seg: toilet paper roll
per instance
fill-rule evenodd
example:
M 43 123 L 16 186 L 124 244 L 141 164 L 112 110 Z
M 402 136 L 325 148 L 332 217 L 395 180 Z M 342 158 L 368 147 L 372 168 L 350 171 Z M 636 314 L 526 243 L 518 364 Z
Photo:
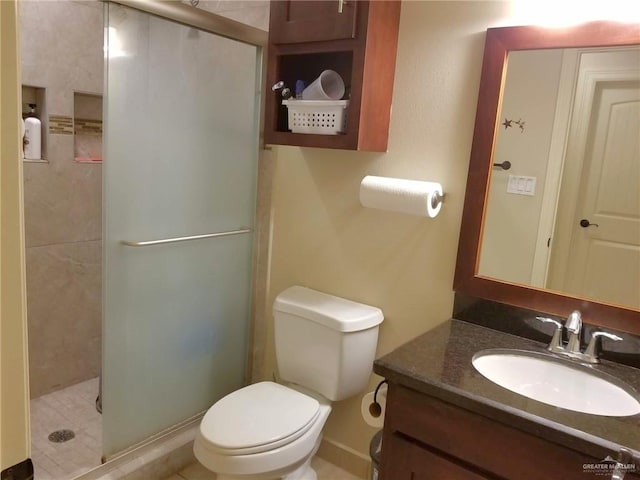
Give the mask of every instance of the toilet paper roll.
M 443 189 L 439 183 L 395 178 L 372 176 L 367 176 L 361 181 L 360 192 L 360 201 L 363 206 L 373 208 L 421 216 L 435 217 L 439 212 L 442 206 Z
M 374 405 L 374 392 L 372 391 L 364 395 L 361 404 L 361 414 L 365 422 L 369 425 L 376 428 L 382 428 L 384 423 L 387 393 L 387 386 L 383 385 L 378 391 L 376 398 L 377 403 L 380 408 L 376 408 Z

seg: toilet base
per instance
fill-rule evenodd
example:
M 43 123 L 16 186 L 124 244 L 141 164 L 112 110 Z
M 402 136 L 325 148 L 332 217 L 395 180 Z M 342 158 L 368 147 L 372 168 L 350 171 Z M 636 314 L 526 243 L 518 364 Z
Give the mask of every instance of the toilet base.
M 284 476 L 275 476 L 252 475 L 248 476 L 238 475 L 226 475 L 218 473 L 216 479 L 219 480 L 297 480 L 317 480 L 317 475 L 315 471 L 311 466 L 311 461 L 319 448 L 323 437 L 321 434 L 317 440 L 312 451 L 304 462 L 292 472 Z
M 288 475 L 284 477 L 277 477 L 272 480 L 317 480 L 317 475 L 315 471 L 310 465 L 310 463 L 307 463 L 295 471 Z M 219 480 L 239 480 L 244 477 L 221 475 L 223 474 L 218 474 L 216 478 Z
M 308 461 L 295 471 L 288 475 L 282 478 L 284 480 L 317 480 L 317 475 L 315 471 L 310 465 L 311 459 L 308 460 Z
M 322 433 L 316 441 L 316 442 L 312 451 L 303 464 L 298 468 L 283 478 L 283 480 L 317 480 L 317 475 L 315 471 L 311 466 L 311 460 L 315 455 L 319 448 L 323 437 Z

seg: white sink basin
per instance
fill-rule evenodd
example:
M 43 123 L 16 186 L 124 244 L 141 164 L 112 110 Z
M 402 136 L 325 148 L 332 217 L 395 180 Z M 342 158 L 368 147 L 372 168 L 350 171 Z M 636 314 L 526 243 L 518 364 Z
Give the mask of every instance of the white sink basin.
M 543 403 L 575 411 L 597 415 L 612 416 L 630 416 L 640 413 L 640 403 L 637 393 L 629 386 L 613 377 L 595 370 L 541 353 L 515 350 L 496 349 L 478 352 L 472 359 L 473 366 L 485 377 L 498 385 L 516 393 Z

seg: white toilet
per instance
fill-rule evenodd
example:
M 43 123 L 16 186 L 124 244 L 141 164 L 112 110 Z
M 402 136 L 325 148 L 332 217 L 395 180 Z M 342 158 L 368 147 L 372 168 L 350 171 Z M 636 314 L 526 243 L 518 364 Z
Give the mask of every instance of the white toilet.
M 331 403 L 356 395 L 366 388 L 371 372 L 376 350 L 379 325 L 384 318 L 380 309 L 322 293 L 304 287 L 294 286 L 283 291 L 274 301 L 275 335 L 275 347 L 279 373 L 284 385 L 268 381 L 250 385 L 226 396 L 213 405 L 204 416 L 194 444 L 194 453 L 200 463 L 217 474 L 217 480 L 269 480 L 274 479 L 297 480 L 316 480 L 316 474 L 310 466 L 310 461 L 320 444 L 322 429 L 331 410 Z

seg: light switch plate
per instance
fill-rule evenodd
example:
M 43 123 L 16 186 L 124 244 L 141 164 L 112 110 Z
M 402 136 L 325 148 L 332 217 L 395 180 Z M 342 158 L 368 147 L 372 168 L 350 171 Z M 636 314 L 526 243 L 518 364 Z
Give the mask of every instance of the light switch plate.
M 536 177 L 525 176 L 509 175 L 508 180 L 507 189 L 507 193 L 532 196 L 535 195 Z

